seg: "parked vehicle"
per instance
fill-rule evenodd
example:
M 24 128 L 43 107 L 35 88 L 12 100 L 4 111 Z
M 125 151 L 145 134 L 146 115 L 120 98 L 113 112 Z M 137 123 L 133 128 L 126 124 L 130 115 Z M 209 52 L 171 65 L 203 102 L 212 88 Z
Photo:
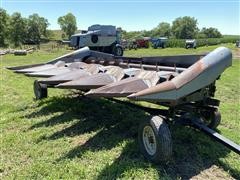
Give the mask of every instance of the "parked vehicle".
M 123 49 L 121 45 L 120 44 L 121 36 L 120 32 L 115 26 L 109 25 L 101 25 L 97 24 L 89 27 L 87 31 L 77 34 L 73 35 L 70 40 L 70 46 L 75 48 L 77 49 L 88 46 L 91 50 L 94 50 L 102 52 L 109 53 L 113 54 L 117 56 L 122 56 L 123 54 Z
M 149 43 L 151 38 L 149 37 L 145 37 L 137 39 L 136 38 L 137 47 L 140 48 L 149 48 Z
M 128 42 L 128 49 L 131 50 L 132 49 L 137 50 L 138 47 L 137 44 L 136 40 L 132 40 Z
M 164 37 L 159 37 L 161 38 L 153 39 L 151 40 L 153 48 L 155 49 L 159 47 L 164 48 L 166 47 L 166 45 L 168 38 Z
M 240 40 L 237 40 L 236 43 L 236 47 L 240 48 Z
M 185 48 L 187 49 L 192 48 L 196 49 L 197 47 L 197 41 L 194 39 L 187 39 L 185 42 Z

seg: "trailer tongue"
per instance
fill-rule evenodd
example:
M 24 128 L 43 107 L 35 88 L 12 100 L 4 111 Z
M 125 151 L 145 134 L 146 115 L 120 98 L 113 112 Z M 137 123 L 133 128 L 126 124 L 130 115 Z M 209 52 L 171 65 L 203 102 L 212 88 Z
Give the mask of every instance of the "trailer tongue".
M 140 149 L 144 156 L 152 161 L 157 163 L 168 160 L 172 154 L 172 147 L 171 134 L 167 123 L 176 122 L 183 122 L 183 124 L 196 127 L 217 140 L 240 155 L 240 150 L 239 146 L 214 131 L 221 121 L 221 115 L 218 108 L 221 101 L 214 99 L 216 88 L 215 83 L 227 67 L 232 65 L 232 54 L 230 50 L 221 46 L 208 54 L 150 57 L 137 58 L 129 57 L 120 57 L 90 50 L 86 47 L 55 59 L 45 64 L 21 66 L 8 68 L 18 73 L 24 73 L 25 75 L 32 76 L 49 77 L 45 79 L 36 80 L 34 83 L 34 92 L 37 99 L 47 98 L 47 88 L 59 88 L 76 89 L 84 91 L 86 96 L 98 98 L 101 97 L 113 99 L 117 97 L 125 97 L 133 101 L 142 100 L 158 104 L 167 107 L 168 110 L 153 109 L 149 112 L 154 116 L 140 125 L 139 130 L 139 141 Z

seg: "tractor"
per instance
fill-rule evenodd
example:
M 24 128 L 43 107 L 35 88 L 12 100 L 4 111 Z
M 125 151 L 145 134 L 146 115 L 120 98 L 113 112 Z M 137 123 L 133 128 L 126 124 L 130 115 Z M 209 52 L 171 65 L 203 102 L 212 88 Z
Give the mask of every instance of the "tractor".
M 166 43 L 168 39 L 169 38 L 163 37 L 159 37 L 161 38 L 153 39 L 151 40 L 153 48 L 155 49 L 159 47 L 164 48 L 166 47 Z
M 147 37 L 142 37 L 144 38 L 140 38 L 136 39 L 137 48 L 149 48 L 149 43 L 151 38 Z

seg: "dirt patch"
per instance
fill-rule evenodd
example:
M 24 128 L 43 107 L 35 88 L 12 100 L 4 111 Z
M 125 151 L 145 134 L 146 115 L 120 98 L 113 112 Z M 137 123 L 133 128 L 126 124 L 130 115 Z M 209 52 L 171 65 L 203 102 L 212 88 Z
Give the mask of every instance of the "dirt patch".
M 233 51 L 233 58 L 236 59 L 236 58 L 240 59 L 240 48 L 236 49 L 238 50 Z
M 215 165 L 213 165 L 209 168 L 204 170 L 199 174 L 195 176 L 194 176 L 190 179 L 197 180 L 203 180 L 210 179 L 227 180 L 231 180 L 235 179 L 228 174 L 222 169 L 219 167 Z

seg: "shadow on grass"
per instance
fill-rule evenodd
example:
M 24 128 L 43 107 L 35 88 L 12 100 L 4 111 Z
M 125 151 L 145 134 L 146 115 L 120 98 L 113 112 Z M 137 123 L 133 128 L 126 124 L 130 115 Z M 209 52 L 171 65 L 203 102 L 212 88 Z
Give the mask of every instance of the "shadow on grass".
M 201 173 L 203 170 L 208 169 L 215 164 L 219 165 L 219 159 L 225 157 L 230 151 L 205 135 L 188 127 L 178 126 L 170 126 L 174 145 L 174 157 L 172 161 L 165 165 L 153 165 L 145 160 L 139 151 L 136 139 L 138 124 L 142 121 L 150 116 L 144 111 L 105 99 L 91 99 L 81 96 L 79 97 L 50 98 L 46 101 L 40 102 L 39 106 L 43 106 L 38 112 L 28 115 L 29 118 L 37 116 L 42 116 L 57 112 L 63 112 L 65 113 L 53 117 L 45 121 L 34 124 L 30 129 L 50 126 L 71 121 L 77 119 L 76 123 L 47 137 L 40 138 L 39 141 L 44 140 L 52 140 L 67 136 L 76 136 L 88 132 L 96 131 L 95 135 L 87 140 L 85 143 L 78 146 L 68 152 L 57 160 L 58 162 L 67 159 L 81 158 L 85 152 L 89 151 L 96 152 L 102 150 L 110 150 L 118 145 L 127 139 L 128 140 L 122 151 L 120 156 L 115 159 L 112 164 L 105 166 L 98 176 L 98 179 L 114 179 L 121 178 L 123 174 L 132 169 L 145 169 L 149 167 L 153 167 L 159 172 L 159 177 L 188 179 Z M 240 178 L 240 172 L 228 166 L 227 164 L 221 163 L 221 167 L 232 175 L 236 179 Z
M 117 126 L 123 130 L 127 127 L 131 130 L 137 122 L 135 118 L 139 119 L 143 119 L 148 116 L 144 111 L 140 111 L 136 109 L 131 109 L 131 110 L 127 107 L 112 101 L 105 99 L 90 99 L 81 95 L 76 97 L 51 98 L 47 101 L 43 101 L 38 104 L 43 107 L 40 110 L 24 117 L 32 119 L 34 117 L 50 115 L 53 113 L 60 112 L 60 115 L 53 116 L 47 120 L 36 123 L 29 128 L 30 130 L 35 128 L 46 127 L 73 121 L 74 120 L 78 120 L 73 125 L 61 131 L 55 133 L 48 137 L 47 138 L 48 140 L 60 138 L 64 136 L 73 136 L 81 134 L 106 128 L 106 129 L 111 128 Z M 125 133 L 121 131 L 120 133 Z M 135 130 L 131 132 L 135 132 Z

